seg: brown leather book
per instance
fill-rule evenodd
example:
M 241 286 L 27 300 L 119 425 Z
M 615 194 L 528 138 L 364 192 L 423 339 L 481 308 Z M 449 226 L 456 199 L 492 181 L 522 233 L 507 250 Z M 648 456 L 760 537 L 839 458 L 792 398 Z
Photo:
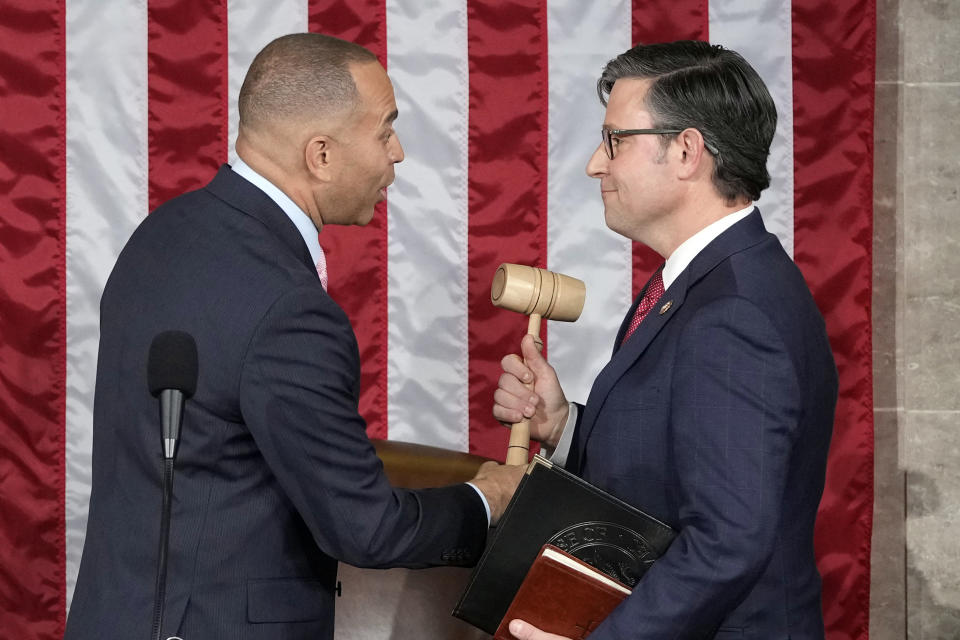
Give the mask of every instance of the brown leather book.
M 590 484 L 537 454 L 512 498 L 452 614 L 493 635 L 544 543 L 554 545 L 632 589 L 655 560 L 666 551 L 677 533 L 668 525 Z
M 632 592 L 629 588 L 586 563 L 550 544 L 545 544 L 527 574 L 508 609 L 495 634 L 495 640 L 515 640 L 508 630 L 509 621 L 521 619 L 532 624 L 545 631 L 575 639 L 583 639 Z

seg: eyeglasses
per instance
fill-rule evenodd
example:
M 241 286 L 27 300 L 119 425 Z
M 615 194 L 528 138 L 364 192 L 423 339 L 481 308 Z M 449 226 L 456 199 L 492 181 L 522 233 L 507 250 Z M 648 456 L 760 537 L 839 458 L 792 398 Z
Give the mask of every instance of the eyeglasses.
M 608 159 L 613 160 L 615 155 L 613 142 L 616 137 L 622 137 L 634 135 L 652 134 L 656 135 L 679 134 L 684 130 L 676 129 L 602 129 L 601 132 L 604 148 L 607 155 Z M 719 157 L 719 150 L 713 145 L 704 141 L 705 148 L 713 155 Z

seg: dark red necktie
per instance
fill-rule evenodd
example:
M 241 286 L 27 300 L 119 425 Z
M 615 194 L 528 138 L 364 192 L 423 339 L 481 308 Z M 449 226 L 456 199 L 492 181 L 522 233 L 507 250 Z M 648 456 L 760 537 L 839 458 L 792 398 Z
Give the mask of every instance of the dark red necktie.
M 649 312 L 655 305 L 664 293 L 664 288 L 662 276 L 662 268 L 659 268 L 654 274 L 648 284 L 644 295 L 636 309 L 621 344 L 625 343 L 640 324 Z
M 327 291 L 328 285 L 328 275 L 325 255 L 321 247 L 318 261 L 316 265 L 316 269 L 323 288 Z

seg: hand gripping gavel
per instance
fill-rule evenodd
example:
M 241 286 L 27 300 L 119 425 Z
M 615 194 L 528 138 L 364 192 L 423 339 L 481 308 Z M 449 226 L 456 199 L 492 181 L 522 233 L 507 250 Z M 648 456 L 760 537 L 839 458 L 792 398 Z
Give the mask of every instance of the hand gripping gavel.
M 585 284 L 580 280 L 569 276 L 530 266 L 505 263 L 499 266 L 494 276 L 491 291 L 491 300 L 494 306 L 529 315 L 528 334 L 533 335 L 538 347 L 542 349 L 540 334 L 541 318 L 572 322 L 580 317 L 585 298 Z M 519 465 L 528 463 L 529 449 L 529 420 L 525 419 L 512 425 L 506 460 L 506 464 Z

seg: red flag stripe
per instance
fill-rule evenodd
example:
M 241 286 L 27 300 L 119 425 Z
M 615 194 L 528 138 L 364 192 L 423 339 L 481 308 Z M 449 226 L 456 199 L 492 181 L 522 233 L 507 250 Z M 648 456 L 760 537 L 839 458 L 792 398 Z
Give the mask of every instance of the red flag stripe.
M 227 28 L 227 0 L 151 0 L 148 5 L 148 82 L 149 206 L 151 210 L 171 198 L 206 184 L 226 160 L 228 147 Z
M 840 393 L 828 466 L 826 486 L 816 526 L 816 548 L 823 581 L 824 616 L 830 640 L 868 638 L 873 479 L 873 414 L 871 332 L 873 129 L 875 26 L 875 0 L 849 2 L 842 12 L 823 0 L 793 0 L 795 261 L 804 273 L 825 318 L 840 376 Z
M 65 181 L 65 7 L 61 0 L 16 0 L 0 5 L 0 39 L 4 44 L 0 65 L 0 150 L 0 310 L 0 423 L 6 427 L 0 455 L 0 630 L 9 638 L 55 638 L 63 635 L 65 619 L 64 415 L 66 394 Z
M 373 221 L 366 228 L 325 226 L 319 239 L 325 251 L 329 266 L 329 291 L 349 317 L 357 335 L 362 365 L 361 380 L 360 412 L 368 422 L 368 433 L 371 437 L 386 438 L 388 433 L 387 416 L 387 354 L 388 342 L 387 255 L 387 213 L 386 202 L 377 206 Z M 386 22 L 384 0 L 359 0 L 347 1 L 309 0 L 309 30 L 334 36 L 354 42 L 370 49 L 386 68 Z
M 662 2 L 662 0 L 632 0 L 632 41 L 634 45 L 681 40 L 709 40 L 708 0 L 676 0 L 672 2 Z M 665 259 L 649 248 L 639 243 L 634 243 L 632 267 L 633 279 L 633 297 L 637 296 L 651 275 Z
M 709 23 L 708 0 L 677 0 L 665 3 L 661 0 L 632 0 L 632 28 L 634 44 L 647 44 L 680 40 L 709 40 Z
M 468 265 L 470 451 L 502 460 L 505 456 L 508 431 L 492 427 L 491 405 L 493 388 L 499 376 L 499 355 L 517 351 L 519 339 L 527 330 L 527 318 L 491 306 L 490 288 L 495 269 L 502 261 L 546 267 L 547 117 L 547 21 L 545 0 L 526 0 L 503 5 L 468 3 L 469 115 L 468 185 L 469 197 L 469 232 Z

